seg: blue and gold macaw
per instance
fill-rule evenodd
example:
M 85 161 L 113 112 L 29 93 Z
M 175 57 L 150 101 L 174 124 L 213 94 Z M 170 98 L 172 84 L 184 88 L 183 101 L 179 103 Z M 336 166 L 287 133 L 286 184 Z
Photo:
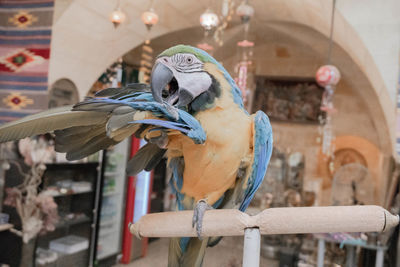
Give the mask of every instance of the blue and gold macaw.
M 204 213 L 210 208 L 236 208 L 244 212 L 263 180 L 272 151 L 272 130 L 267 116 L 260 111 L 250 116 L 244 109 L 240 91 L 227 71 L 212 57 L 202 50 L 187 45 L 178 45 L 166 50 L 158 56 L 152 71 L 150 87 L 143 84 L 134 84 L 124 88 L 110 88 L 99 92 L 95 97 L 87 99 L 73 106 L 62 107 L 27 117 L 0 127 L 0 142 L 8 141 L 53 131 L 56 139 L 56 152 L 67 152 L 67 158 L 71 160 L 79 159 L 115 144 L 132 135 L 150 141 L 130 160 L 128 171 L 133 174 L 143 170 L 151 170 L 165 155 L 172 170 L 171 186 L 176 193 L 178 210 L 194 209 L 193 224 L 196 228 L 199 238 L 171 238 L 169 252 L 169 266 L 201 266 L 206 248 L 215 244 L 221 239 L 216 237 L 201 238 L 201 225 Z

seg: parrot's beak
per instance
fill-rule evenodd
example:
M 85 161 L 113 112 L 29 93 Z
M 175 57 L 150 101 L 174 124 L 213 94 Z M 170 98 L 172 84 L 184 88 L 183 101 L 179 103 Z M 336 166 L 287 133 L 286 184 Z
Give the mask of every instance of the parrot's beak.
M 151 76 L 151 88 L 153 97 L 156 101 L 161 103 L 166 102 L 171 105 L 179 107 L 184 107 L 188 105 L 194 98 L 192 94 L 184 88 L 180 87 L 180 83 L 177 77 L 175 77 L 171 69 L 167 66 L 161 61 L 157 61 L 153 68 Z M 184 84 L 183 80 L 181 84 Z
M 151 88 L 153 97 L 156 101 L 161 103 L 165 101 L 172 105 L 177 104 L 179 97 L 178 88 L 179 90 L 178 84 L 174 76 L 172 71 L 166 66 L 163 63 L 157 62 L 153 68 L 151 76 Z

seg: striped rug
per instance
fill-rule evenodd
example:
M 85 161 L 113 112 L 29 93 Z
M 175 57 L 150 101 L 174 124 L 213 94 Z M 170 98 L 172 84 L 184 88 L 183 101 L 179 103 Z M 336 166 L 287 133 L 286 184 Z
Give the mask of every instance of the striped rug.
M 14 120 L 19 118 L 42 110 L 47 108 L 48 70 L 49 64 L 51 33 L 53 14 L 54 0 L 0 0 L 0 123 Z

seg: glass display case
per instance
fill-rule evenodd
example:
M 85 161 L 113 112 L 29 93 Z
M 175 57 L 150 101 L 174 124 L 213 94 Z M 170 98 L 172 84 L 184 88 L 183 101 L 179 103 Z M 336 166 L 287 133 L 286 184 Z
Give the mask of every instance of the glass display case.
M 125 197 L 126 171 L 126 165 L 128 160 L 129 144 L 129 140 L 125 139 L 124 141 L 106 151 L 104 163 L 104 169 L 102 189 L 101 203 L 98 234 L 97 241 L 97 249 L 96 260 L 100 262 L 105 259 L 111 257 L 115 257 L 121 252 L 121 244 L 123 220 L 124 201 Z
M 93 248 L 92 236 L 94 235 L 96 226 L 95 222 L 96 200 L 95 196 L 97 185 L 101 179 L 98 179 L 99 162 L 93 162 L 91 163 L 54 163 L 45 165 L 47 168 L 44 174 L 41 187 L 47 194 L 53 196 L 55 202 L 57 206 L 59 218 L 58 222 L 55 226 L 55 230 L 38 236 L 36 242 L 36 266 L 72 266 L 76 267 L 81 266 L 91 266 L 90 252 Z

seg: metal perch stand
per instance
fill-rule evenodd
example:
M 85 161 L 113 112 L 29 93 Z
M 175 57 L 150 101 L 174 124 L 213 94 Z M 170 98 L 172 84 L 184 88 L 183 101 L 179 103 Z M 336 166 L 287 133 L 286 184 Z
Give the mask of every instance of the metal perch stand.
M 243 267 L 250 267 L 259 266 L 260 250 L 260 235 L 314 233 L 349 232 L 382 232 L 399 224 L 399 217 L 393 215 L 381 207 L 377 206 L 333 206 L 331 207 L 309 207 L 287 208 L 273 208 L 267 209 L 254 216 L 233 209 L 225 210 L 210 210 L 205 213 L 202 230 L 202 236 L 237 236 L 244 235 Z M 192 224 L 193 211 L 179 211 L 148 214 L 144 216 L 136 223 L 129 226 L 130 232 L 139 237 L 193 237 L 197 236 Z

